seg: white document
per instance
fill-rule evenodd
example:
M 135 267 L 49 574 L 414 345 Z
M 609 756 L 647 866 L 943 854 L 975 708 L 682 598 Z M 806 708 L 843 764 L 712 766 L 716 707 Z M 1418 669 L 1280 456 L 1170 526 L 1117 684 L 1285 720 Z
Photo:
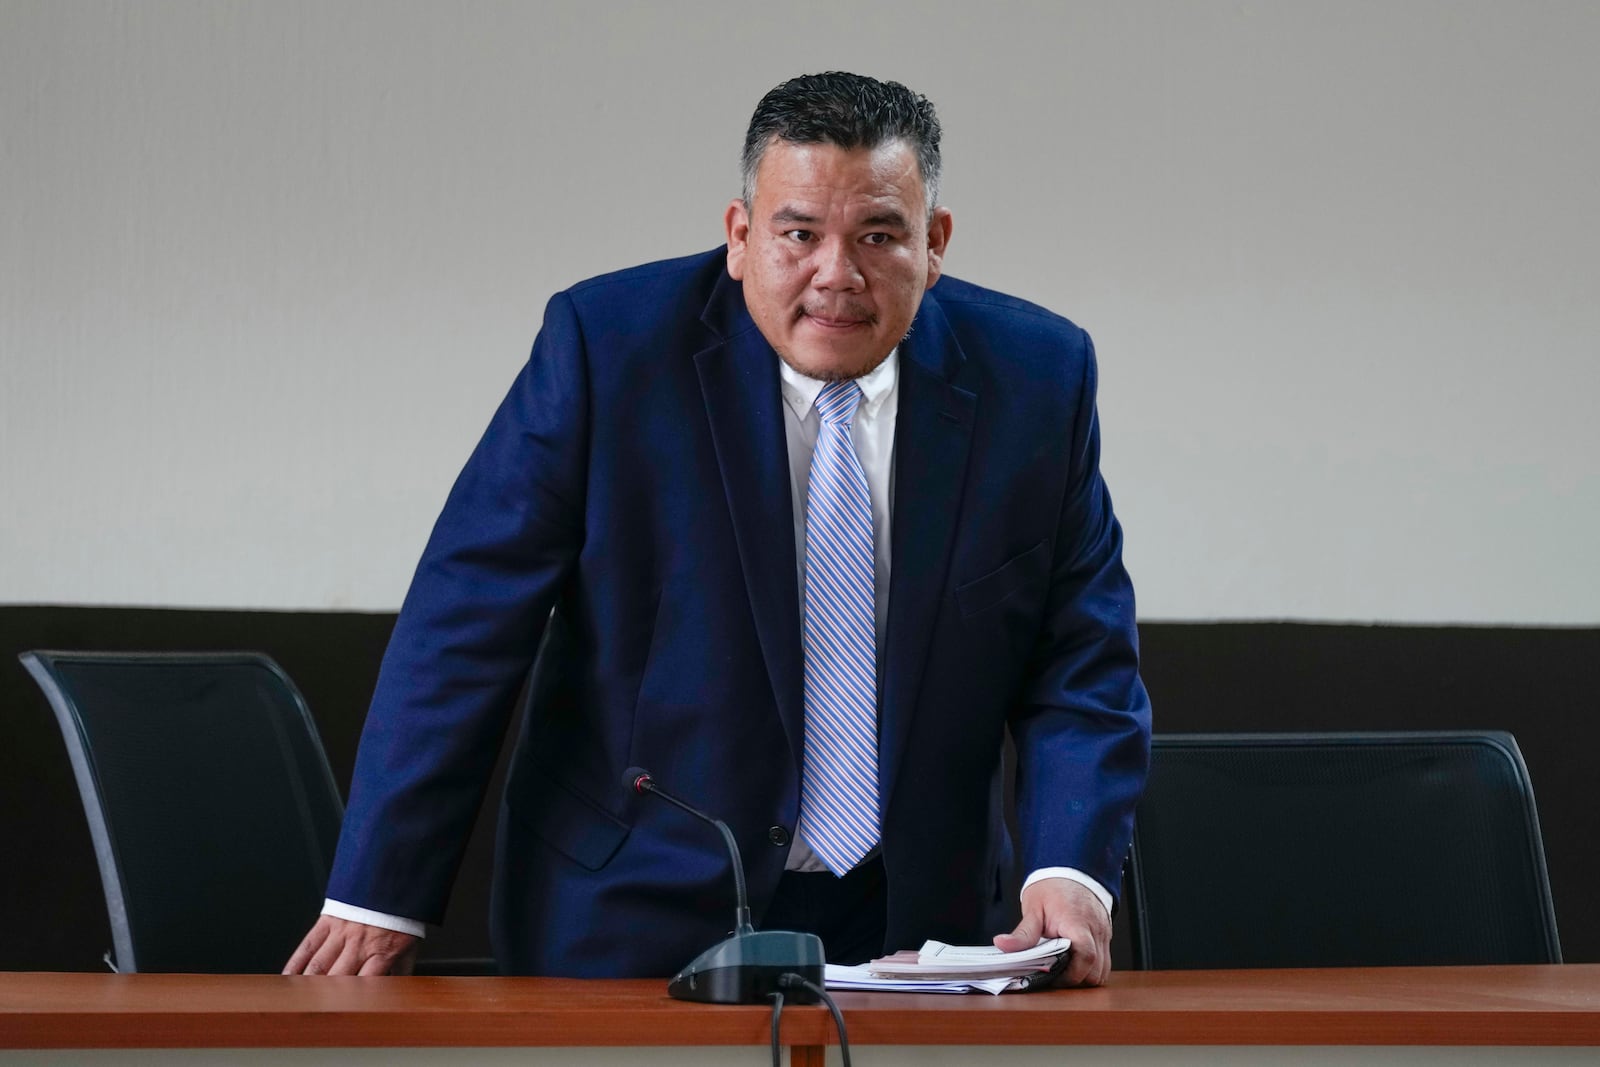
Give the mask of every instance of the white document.
M 1071 942 L 1063 937 L 1042 941 L 1029 949 L 1007 953 L 992 946 L 953 946 L 937 941 L 927 941 L 918 952 L 904 951 L 871 961 L 867 966 L 875 976 L 885 978 L 958 979 L 980 977 L 1019 976 L 1048 969 L 1068 951 Z
M 1018 983 L 1017 979 L 1006 977 L 960 980 L 931 980 L 875 977 L 867 965 L 847 966 L 828 963 L 825 967 L 825 986 L 831 990 L 898 992 L 964 993 L 979 992 L 999 994 Z
M 1049 983 L 1063 962 L 1070 947 L 1070 940 L 1056 937 L 1019 952 L 1005 953 L 992 946 L 955 946 L 930 939 L 917 952 L 903 951 L 857 966 L 826 965 L 825 980 L 829 988 L 855 990 L 962 993 L 979 991 L 995 994 L 1029 989 Z
M 917 954 L 922 964 L 949 964 L 970 963 L 988 965 L 1024 964 L 1037 961 L 1052 960 L 1070 949 L 1070 940 L 1065 938 L 1043 939 L 1032 948 L 1006 953 L 993 946 L 955 946 L 932 940 L 926 941 Z

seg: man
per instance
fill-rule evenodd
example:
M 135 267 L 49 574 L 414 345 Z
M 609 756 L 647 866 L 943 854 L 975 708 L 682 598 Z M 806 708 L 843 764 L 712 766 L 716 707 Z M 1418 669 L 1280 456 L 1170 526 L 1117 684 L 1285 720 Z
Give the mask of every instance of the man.
M 722 843 L 709 828 L 625 786 L 623 772 L 634 765 L 730 824 L 742 847 L 758 924 L 818 932 L 831 962 L 856 962 L 931 938 L 967 944 L 1004 930 L 1012 845 L 1002 822 L 1001 750 L 1008 729 L 1017 747 L 1016 806 L 1026 879 L 1020 926 L 993 939 L 1007 950 L 1066 935 L 1075 947 L 1066 982 L 1098 985 L 1109 971 L 1110 913 L 1148 760 L 1149 706 L 1138 673 L 1132 590 L 1120 560 L 1121 537 L 1099 470 L 1092 345 L 1078 328 L 1041 308 L 949 278 L 939 283 L 953 221 L 938 201 L 939 127 L 930 103 L 900 85 L 840 73 L 794 78 L 762 99 L 745 140 L 743 196 L 726 209 L 727 249 L 596 278 L 552 298 L 530 359 L 453 489 L 401 610 L 365 729 L 326 910 L 285 970 L 373 974 L 406 969 L 423 923 L 438 920 L 517 693 L 539 651 L 500 820 L 493 912 L 495 954 L 507 972 L 589 976 L 668 975 L 727 932 L 732 880 Z

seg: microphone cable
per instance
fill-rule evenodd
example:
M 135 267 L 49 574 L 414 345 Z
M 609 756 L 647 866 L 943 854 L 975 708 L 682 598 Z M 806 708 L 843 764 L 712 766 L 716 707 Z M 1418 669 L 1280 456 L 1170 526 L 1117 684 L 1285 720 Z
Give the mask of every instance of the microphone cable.
M 781 989 L 801 987 L 816 996 L 827 1007 L 833 1018 L 839 1038 L 842 1067 L 851 1067 L 851 1059 L 845 1022 L 839 1009 L 833 999 L 824 988 L 796 973 L 788 972 L 779 976 L 777 981 L 780 989 L 769 994 L 774 1006 L 771 1021 L 771 1046 L 773 1067 L 780 1067 L 779 1023 L 785 1000 Z
M 782 990 L 775 990 L 767 995 L 773 1002 L 773 1009 L 771 1019 L 771 1045 L 772 1067 L 782 1067 L 779 1038 L 781 1015 L 785 999 Z

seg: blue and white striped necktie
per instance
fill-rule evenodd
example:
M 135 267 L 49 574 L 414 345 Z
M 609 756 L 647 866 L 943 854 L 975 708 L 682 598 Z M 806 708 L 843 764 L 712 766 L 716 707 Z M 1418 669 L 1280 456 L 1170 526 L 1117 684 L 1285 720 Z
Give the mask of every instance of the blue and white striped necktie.
M 874 557 L 872 512 L 866 480 L 851 441 L 850 426 L 862 394 L 853 380 L 826 384 L 814 403 L 822 422 L 809 473 L 806 508 L 804 664 L 805 738 L 800 832 L 809 846 L 833 873 L 842 877 L 876 846 L 879 836 L 874 598 Z

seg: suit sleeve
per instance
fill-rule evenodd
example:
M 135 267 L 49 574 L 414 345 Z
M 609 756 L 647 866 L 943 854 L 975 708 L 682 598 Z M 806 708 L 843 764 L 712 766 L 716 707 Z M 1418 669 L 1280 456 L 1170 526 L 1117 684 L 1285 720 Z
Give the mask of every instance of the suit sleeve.
M 1043 624 L 1025 689 L 1010 723 L 1018 754 L 1017 809 L 1025 871 L 1055 866 L 1073 867 L 1098 881 L 1115 897 L 1120 896 L 1122 867 L 1131 841 L 1134 810 L 1143 789 L 1149 760 L 1150 704 L 1138 672 L 1138 644 L 1133 587 L 1122 562 L 1122 537 L 1099 466 L 1099 431 L 1095 400 L 1096 370 L 1092 343 L 1083 334 L 1083 380 L 1077 396 Z
M 533 660 L 549 614 L 581 550 L 589 431 L 588 384 L 581 328 L 568 295 L 552 298 L 533 351 L 450 492 L 416 571 L 386 652 L 362 737 L 327 896 L 352 905 L 430 922 L 439 922 L 520 689 Z

